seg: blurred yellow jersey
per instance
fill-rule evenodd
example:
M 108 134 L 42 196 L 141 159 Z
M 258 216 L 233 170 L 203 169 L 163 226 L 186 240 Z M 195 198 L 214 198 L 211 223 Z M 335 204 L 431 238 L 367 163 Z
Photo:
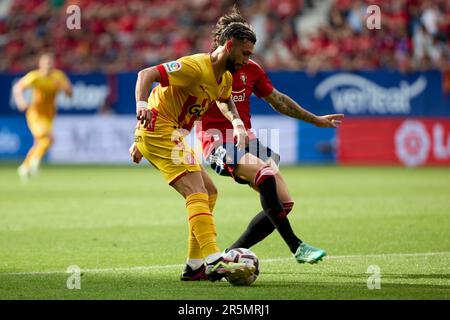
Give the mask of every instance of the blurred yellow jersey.
M 213 69 L 210 54 L 196 54 L 189 56 L 183 57 L 177 60 L 159 65 L 157 67 L 161 75 L 161 81 L 159 85 L 153 89 L 149 98 L 148 103 L 150 109 L 157 109 L 157 114 L 158 122 L 163 121 L 173 127 L 191 130 L 195 121 L 200 119 L 201 117 L 216 100 L 225 101 L 229 99 L 231 95 L 232 85 L 232 76 L 230 72 L 225 72 L 219 82 L 216 79 Z
M 56 110 L 55 101 L 56 96 L 59 90 L 68 85 L 69 81 L 66 75 L 61 71 L 54 68 L 48 76 L 42 75 L 38 70 L 34 70 L 25 75 L 22 81 L 25 87 L 29 87 L 32 88 L 32 101 L 26 113 L 36 113 L 40 115 L 38 116 L 52 118 L 54 115 Z

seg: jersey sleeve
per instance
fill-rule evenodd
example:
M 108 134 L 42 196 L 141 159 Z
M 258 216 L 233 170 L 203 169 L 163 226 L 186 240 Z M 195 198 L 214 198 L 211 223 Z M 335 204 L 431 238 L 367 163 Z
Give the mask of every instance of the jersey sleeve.
M 162 87 L 173 86 L 187 87 L 196 79 L 200 78 L 202 74 L 201 70 L 197 62 L 193 59 L 189 57 L 184 57 L 174 61 L 169 62 L 156 66 L 161 75 L 161 81 L 160 83 Z
M 225 85 L 222 95 L 219 97 L 219 101 L 224 102 L 228 101 L 230 99 L 232 91 L 232 83 L 233 79 L 231 75 L 227 72 L 226 78 L 225 79 L 226 83 L 226 87 Z
M 61 71 L 60 71 L 57 73 L 58 79 L 59 80 L 61 84 L 60 88 L 64 88 L 69 86 L 70 85 L 70 81 L 65 73 Z
M 257 82 L 256 82 L 254 87 L 254 91 L 253 91 L 257 97 L 262 98 L 268 96 L 274 89 L 273 85 L 271 81 L 265 72 L 262 68 L 259 68 L 260 72 L 260 76 L 258 78 Z
M 34 71 L 31 71 L 25 75 L 20 81 L 22 85 L 26 88 L 32 86 L 33 86 L 38 77 L 38 73 Z

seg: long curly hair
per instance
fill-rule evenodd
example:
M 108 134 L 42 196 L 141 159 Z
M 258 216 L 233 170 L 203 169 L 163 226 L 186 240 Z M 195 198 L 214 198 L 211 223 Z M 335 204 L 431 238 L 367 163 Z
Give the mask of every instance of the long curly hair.
M 246 19 L 242 16 L 235 4 L 232 9 L 229 13 L 224 15 L 220 17 L 215 26 L 212 33 L 213 35 L 212 50 L 215 50 L 220 45 L 224 43 L 220 41 L 225 39 L 228 40 L 224 34 L 228 32 L 223 31 L 230 31 L 231 24 L 236 24 L 235 28 L 236 30 L 237 25 L 246 26 L 242 29 L 248 29 L 252 32 L 248 34 L 248 30 L 245 30 L 247 34 L 244 34 L 244 38 L 256 43 L 256 38 L 251 28 Z

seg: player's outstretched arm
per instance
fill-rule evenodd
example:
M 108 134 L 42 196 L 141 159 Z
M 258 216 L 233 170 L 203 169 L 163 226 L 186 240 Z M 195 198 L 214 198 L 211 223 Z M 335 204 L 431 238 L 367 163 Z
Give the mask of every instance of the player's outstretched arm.
M 72 83 L 67 78 L 67 81 L 63 82 L 61 86 L 61 90 L 70 98 L 74 97 L 73 96 L 73 90 Z
M 239 150 L 242 150 L 248 142 L 248 136 L 244 124 L 240 118 L 239 114 L 235 105 L 230 97 L 226 102 L 216 101 L 217 105 L 219 109 L 226 118 L 233 124 L 234 132 L 233 134 L 237 141 L 236 144 Z
M 67 97 L 72 98 L 73 96 L 73 89 L 72 84 L 70 80 L 65 73 L 61 72 L 58 72 L 58 90 L 60 90 L 64 92 Z
M 336 128 L 342 122 L 343 114 L 334 114 L 322 116 L 318 116 L 308 111 L 303 108 L 296 102 L 288 96 L 274 89 L 271 94 L 263 98 L 267 102 L 277 111 L 288 116 L 316 125 L 317 127 L 332 128 Z
M 136 109 L 137 119 L 143 124 L 145 128 L 149 128 L 151 124 L 151 112 L 148 108 L 148 99 L 153 82 L 161 82 L 161 75 L 156 67 L 151 67 L 141 70 L 138 74 L 135 91 L 136 103 Z

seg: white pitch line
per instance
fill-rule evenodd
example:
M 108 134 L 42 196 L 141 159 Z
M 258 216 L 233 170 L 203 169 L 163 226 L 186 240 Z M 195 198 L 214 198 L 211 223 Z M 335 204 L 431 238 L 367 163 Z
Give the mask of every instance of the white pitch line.
M 365 258 L 377 258 L 400 257 L 413 257 L 432 256 L 436 256 L 449 255 L 450 257 L 450 252 L 430 252 L 426 253 L 401 253 L 379 254 L 370 254 L 350 255 L 332 256 L 328 256 L 324 257 L 324 260 L 336 260 L 342 259 Z M 293 258 L 274 258 L 272 259 L 263 259 L 262 262 L 274 262 L 287 260 L 291 260 Z
M 439 256 L 450 256 L 450 252 L 429 252 L 427 253 L 401 253 L 379 254 L 370 254 L 331 256 L 324 257 L 325 260 L 356 259 L 354 258 L 378 258 L 401 257 L 416 257 Z M 174 264 L 172 265 L 160 265 L 146 266 L 124 267 L 113 268 L 93 269 L 81 269 L 81 273 L 100 273 L 117 272 L 140 271 L 146 271 L 162 269 L 182 268 L 185 264 Z M 51 271 L 42 271 L 22 272 L 4 273 L 0 273 L 0 276 L 9 276 L 32 275 L 40 275 L 63 274 L 68 272 L 62 270 L 55 270 Z M 261 259 L 261 263 L 268 263 L 292 260 L 292 257 L 286 258 Z

